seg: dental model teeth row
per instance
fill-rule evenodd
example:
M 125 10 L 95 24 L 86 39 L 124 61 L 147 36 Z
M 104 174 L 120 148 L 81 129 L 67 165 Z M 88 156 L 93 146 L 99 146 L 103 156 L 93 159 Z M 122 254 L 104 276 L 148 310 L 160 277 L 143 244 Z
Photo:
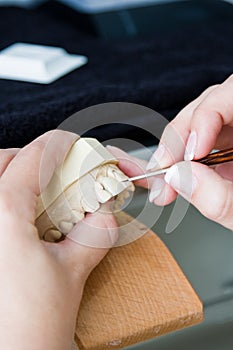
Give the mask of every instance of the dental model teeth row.
M 44 197 L 49 205 L 44 205 L 45 209 L 42 211 L 43 197 L 40 198 L 40 202 L 38 208 L 38 214 L 36 222 L 40 237 L 45 240 L 50 242 L 54 242 L 59 240 L 70 232 L 76 223 L 82 220 L 86 213 L 93 213 L 99 209 L 102 204 L 107 202 L 112 198 L 116 199 L 114 207 L 118 209 L 124 204 L 126 198 L 130 197 L 130 192 L 134 191 L 134 185 L 130 182 L 121 182 L 128 179 L 117 166 L 115 163 L 117 162 L 107 150 L 96 140 L 98 147 L 98 154 L 104 155 L 103 159 L 99 160 L 99 164 L 90 171 L 84 174 L 70 185 L 56 197 L 53 193 L 49 193 L 49 197 L 45 192 Z M 73 160 L 74 166 L 78 166 L 74 158 Z M 57 183 L 53 184 L 52 189 L 56 188 Z M 93 139 L 91 139 L 91 146 L 93 146 Z M 77 143 L 83 140 L 81 138 Z M 85 139 L 86 142 L 90 139 Z M 104 148 L 104 153 L 102 149 Z M 55 198 L 55 200 L 50 200 Z

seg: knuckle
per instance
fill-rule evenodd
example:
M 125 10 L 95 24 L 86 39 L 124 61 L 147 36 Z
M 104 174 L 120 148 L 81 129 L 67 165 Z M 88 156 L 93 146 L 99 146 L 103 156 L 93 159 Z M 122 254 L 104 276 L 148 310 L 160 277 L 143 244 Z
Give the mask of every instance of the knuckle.
M 4 156 L 6 152 L 6 150 L 4 149 L 0 149 L 0 157 Z
M 227 78 L 226 82 L 231 82 L 232 84 L 233 80 L 233 74 L 232 74 Z
M 2 163 L 10 161 L 14 156 L 15 154 L 11 151 L 6 149 L 4 150 L 5 149 L 0 149 L 0 162 Z
M 28 145 L 23 148 L 21 152 L 22 152 L 21 155 L 23 154 L 34 153 L 42 153 L 44 151 L 45 147 L 45 142 L 44 144 L 43 140 L 38 139 L 34 141 Z
M 0 149 L 0 159 L 1 161 L 6 159 L 10 158 L 11 154 L 8 150 L 4 149 Z
M 222 118 L 220 113 L 216 110 L 209 107 L 209 104 L 206 104 L 204 100 L 203 102 L 194 109 L 193 114 L 193 118 L 195 121 L 202 122 L 200 121 L 204 119 L 202 118 L 209 118 L 211 121 L 211 123 L 214 123 L 216 119 L 217 122 L 219 122 L 219 120 L 222 124 Z
M 204 116 L 211 113 L 210 112 L 205 106 L 205 103 L 202 102 L 202 103 L 195 107 L 194 111 L 193 112 L 193 117 L 197 118 L 197 117 L 201 116 L 202 118 L 204 114 Z
M 198 126 L 198 128 L 201 124 L 203 128 L 208 128 L 211 122 L 211 128 L 208 129 L 211 130 L 217 133 L 221 130 L 223 123 L 223 119 L 222 115 L 217 109 L 211 108 L 209 107 L 208 103 L 206 104 L 203 102 L 202 104 L 196 107 L 193 113 L 192 124 Z
M 208 94 L 220 86 L 220 84 L 214 84 L 216 85 L 212 85 L 208 87 L 208 88 L 204 90 L 203 95 L 207 95 Z

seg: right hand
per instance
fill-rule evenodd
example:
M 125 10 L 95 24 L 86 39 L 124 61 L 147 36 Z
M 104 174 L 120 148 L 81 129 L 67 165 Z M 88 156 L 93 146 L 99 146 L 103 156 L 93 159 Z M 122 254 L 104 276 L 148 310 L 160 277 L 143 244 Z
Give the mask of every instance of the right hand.
M 233 147 L 233 75 L 219 85 L 211 86 L 200 95 L 197 99 L 192 102 L 181 111 L 172 122 L 168 124 L 164 131 L 158 148 L 152 157 L 146 168 L 151 170 L 156 168 L 171 166 L 176 163 L 167 173 L 165 177 L 161 176 L 154 178 L 154 181 L 149 180 L 149 186 L 151 190 L 150 196 L 150 200 L 158 205 L 166 205 L 173 201 L 176 197 L 178 193 L 187 199 L 203 213 L 208 218 L 219 223 L 232 230 L 233 228 L 233 162 L 219 165 L 214 169 L 202 164 L 196 162 L 192 162 L 193 159 L 197 160 L 207 155 L 214 149 L 225 149 Z M 120 161 L 120 168 L 130 176 L 139 174 L 138 162 L 130 156 L 130 160 L 134 162 L 134 166 L 127 167 L 127 161 Z M 116 157 L 123 157 L 122 152 L 118 150 L 110 149 Z M 139 161 L 141 167 L 145 167 L 145 164 Z M 141 182 L 140 185 L 145 185 L 145 182 Z M 128 157 L 125 153 L 124 157 Z

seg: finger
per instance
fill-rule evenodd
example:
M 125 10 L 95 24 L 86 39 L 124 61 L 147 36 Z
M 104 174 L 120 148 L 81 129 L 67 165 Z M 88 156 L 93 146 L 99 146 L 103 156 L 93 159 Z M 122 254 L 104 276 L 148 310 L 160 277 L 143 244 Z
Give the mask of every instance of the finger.
M 233 186 L 232 182 L 222 178 L 219 174 L 212 169 L 202 164 L 187 161 L 178 163 L 172 166 L 165 176 L 165 180 L 179 193 L 196 207 L 200 210 L 200 212 L 208 218 L 221 224 L 229 229 L 233 229 L 232 213 L 233 211 Z
M 59 252 L 59 256 L 66 268 L 81 276 L 85 280 L 94 267 L 98 264 L 107 253 L 109 249 L 114 245 L 118 238 L 118 231 L 117 224 L 113 215 L 106 205 L 102 206 L 101 210 L 93 214 L 88 214 L 85 219 L 79 222 L 67 236 L 65 240 L 57 244 L 52 244 L 53 248 Z
M 0 178 L 6 169 L 8 165 L 15 156 L 19 151 L 19 148 L 12 148 L 8 149 L 1 149 L 0 152 Z
M 214 147 L 216 149 L 225 149 L 232 148 L 233 146 L 233 127 L 227 126 L 223 126 L 221 131 L 218 136 Z
M 180 112 L 172 122 L 168 124 L 163 133 L 161 139 L 160 143 L 157 149 L 151 158 L 147 166 L 147 170 L 162 168 L 168 167 L 177 162 L 182 160 L 184 157 L 186 146 L 190 131 L 190 125 L 193 112 L 203 99 L 212 91 L 217 88 L 217 85 L 210 87 L 204 91 L 201 95 L 189 104 Z M 157 205 L 166 205 L 172 202 L 176 197 L 177 193 L 163 180 L 156 179 L 154 184 L 151 188 L 150 201 Z
M 180 111 L 174 120 L 170 122 L 164 130 L 158 148 L 152 156 L 147 166 L 147 170 L 149 170 L 168 167 L 175 163 L 184 159 L 185 150 L 187 141 L 190 133 L 190 128 L 192 116 L 195 109 L 208 95 L 218 87 L 218 85 L 214 85 L 205 90 L 200 96 L 193 101 Z
M 107 149 L 117 158 L 119 163 L 118 164 L 119 168 L 129 177 L 133 177 L 141 174 L 145 174 L 146 172 L 146 168 L 147 162 L 141 159 L 131 156 L 119 148 L 117 147 L 111 146 L 107 146 Z M 145 179 L 136 181 L 135 180 L 135 184 L 142 187 L 149 188 L 150 186 L 151 179 Z
M 222 84 L 216 89 L 211 92 L 194 110 L 192 120 L 191 118 L 190 132 L 192 135 L 196 135 L 192 146 L 193 150 L 192 155 L 194 159 L 198 159 L 208 154 L 215 146 L 217 142 L 219 133 L 221 132 L 223 126 L 233 126 L 233 75 Z
M 160 176 L 156 176 L 153 181 L 150 192 L 149 197 L 150 202 L 160 206 L 167 205 L 174 201 L 177 197 L 177 193 L 171 186 L 166 183 L 164 179 L 164 175 Z
M 2 176 L 2 180 L 20 192 L 24 192 L 27 188 L 32 193 L 38 196 L 48 184 L 53 174 L 56 167 L 61 164 L 74 142 L 78 139 L 78 135 L 72 133 L 59 130 L 55 130 L 46 133 L 38 138 L 22 149 L 18 153 L 9 165 Z
M 215 171 L 222 177 L 231 181 L 233 181 L 233 162 L 231 162 L 224 164 L 220 164 L 215 167 Z
M 172 202 L 176 197 L 176 193 L 164 180 L 164 176 L 156 176 L 156 177 L 144 179 L 143 180 L 135 181 L 135 185 L 147 188 L 151 190 L 149 198 L 150 201 L 157 205 L 166 205 Z M 146 173 L 147 162 L 143 160 L 131 156 L 122 150 L 116 147 L 111 146 L 107 146 L 108 149 L 119 161 L 118 167 L 128 176 L 131 177 Z

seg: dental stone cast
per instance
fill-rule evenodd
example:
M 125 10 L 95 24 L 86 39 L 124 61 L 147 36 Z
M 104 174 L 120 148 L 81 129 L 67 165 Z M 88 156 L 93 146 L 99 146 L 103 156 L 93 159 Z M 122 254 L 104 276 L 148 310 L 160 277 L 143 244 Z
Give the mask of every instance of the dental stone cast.
M 80 138 L 74 145 L 69 153 L 62 166 L 56 169 L 54 175 L 45 191 L 40 195 L 37 209 L 36 222 L 40 238 L 50 242 L 54 242 L 59 240 L 70 232 L 75 224 L 83 219 L 86 213 L 93 213 L 99 209 L 101 205 L 113 198 L 116 198 L 115 205 L 116 208 L 121 207 L 134 189 L 134 185 L 130 182 L 121 182 L 128 178 L 117 166 L 117 159 L 112 156 L 113 155 L 95 139 L 89 138 Z

